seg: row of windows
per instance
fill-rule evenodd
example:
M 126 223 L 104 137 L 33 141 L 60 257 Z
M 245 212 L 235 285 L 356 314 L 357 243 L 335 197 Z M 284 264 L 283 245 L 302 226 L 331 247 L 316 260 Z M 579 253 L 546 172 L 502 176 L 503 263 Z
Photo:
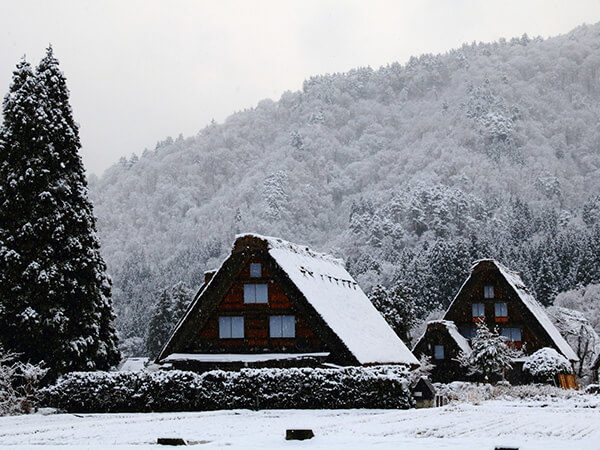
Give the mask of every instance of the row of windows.
M 270 316 L 269 327 L 269 333 L 271 338 L 295 338 L 295 316 Z M 223 339 L 236 338 L 244 338 L 244 316 L 221 316 L 219 319 L 219 337 Z
M 502 327 L 501 330 L 501 335 L 505 337 L 508 341 L 515 342 L 520 342 L 522 339 L 521 328 L 513 327 Z M 476 336 L 477 332 L 476 328 L 468 327 L 461 327 L 460 332 L 463 337 L 468 340 L 472 340 Z
M 472 303 L 472 316 L 475 318 L 481 318 L 485 317 L 485 303 Z M 502 302 L 502 303 L 494 303 L 495 317 L 507 317 L 508 315 L 507 308 L 507 304 Z
M 521 342 L 522 339 L 521 330 L 520 328 L 510 327 L 506 327 L 501 330 L 501 335 L 506 338 L 507 342 Z M 445 350 L 443 345 L 434 345 L 434 359 L 439 360 L 445 359 Z M 469 337 L 465 336 L 466 338 L 470 339 L 474 337 L 473 332 L 477 333 L 474 329 L 470 328 Z

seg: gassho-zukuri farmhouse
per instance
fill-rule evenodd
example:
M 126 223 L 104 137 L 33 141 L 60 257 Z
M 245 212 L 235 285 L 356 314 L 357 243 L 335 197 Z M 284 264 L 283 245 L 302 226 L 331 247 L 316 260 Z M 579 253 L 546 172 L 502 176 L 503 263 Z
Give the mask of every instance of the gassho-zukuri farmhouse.
M 347 366 L 394 364 L 417 366 L 419 362 L 387 323 L 345 268 L 341 260 L 280 239 L 251 234 L 237 236 L 230 255 L 216 271 L 206 273 L 204 283 L 192 301 L 185 315 L 178 323 L 157 359 L 160 364 L 170 364 L 173 368 L 200 371 L 216 368 L 321 366 L 329 364 Z
M 542 347 L 552 347 L 573 363 L 579 358 L 549 319 L 543 308 L 527 290 L 519 275 L 493 260 L 482 260 L 475 263 L 470 274 L 441 320 L 428 323 L 426 331 L 411 351 L 394 332 L 345 268 L 342 260 L 281 239 L 253 234 L 237 235 L 230 254 L 218 270 L 206 272 L 204 282 L 155 361 L 166 368 L 199 371 L 215 369 L 237 369 L 245 367 L 279 367 L 401 365 L 415 367 L 419 364 L 416 356 L 429 355 L 434 365 L 432 381 L 445 381 L 470 379 L 465 369 L 455 360 L 460 353 L 470 353 L 477 322 L 484 321 L 491 329 L 497 326 L 509 345 L 523 350 L 523 357 L 516 361 L 507 379 L 516 382 L 523 381 L 521 367 L 526 357 Z

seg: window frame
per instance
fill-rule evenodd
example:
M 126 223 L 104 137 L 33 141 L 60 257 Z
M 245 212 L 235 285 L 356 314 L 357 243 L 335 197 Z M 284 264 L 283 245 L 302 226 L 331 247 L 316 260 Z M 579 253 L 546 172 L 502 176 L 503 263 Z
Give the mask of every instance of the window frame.
M 444 345 L 434 345 L 433 359 L 436 360 L 444 360 L 445 358 L 445 349 Z M 439 356 L 438 350 L 441 349 L 441 357 L 437 357 Z
M 249 273 L 251 278 L 261 278 L 262 276 L 262 264 L 260 263 L 250 263 Z M 257 268 L 257 273 L 256 271 Z
M 494 285 L 484 285 L 484 289 L 483 298 L 486 299 L 494 299 L 495 297 L 495 290 Z M 491 294 L 490 296 L 490 292 L 491 290 Z
M 270 315 L 269 318 L 269 337 L 273 339 L 294 339 L 296 336 L 296 316 L 292 315 Z M 290 325 L 290 320 L 292 325 L 291 332 L 285 333 L 286 328 L 285 321 L 288 321 L 287 327 L 291 326 Z
M 478 321 L 484 319 L 485 319 L 485 303 L 479 302 L 475 302 L 473 303 L 472 304 L 472 317 L 474 321 Z M 478 312 L 482 312 L 476 316 L 475 312 L 476 307 L 477 307 Z
M 245 323 L 244 316 L 219 316 L 219 339 L 245 339 Z M 238 333 L 234 333 L 234 321 L 237 322 L 237 326 L 241 326 L 241 336 L 237 335 Z
M 494 314 L 496 319 L 500 321 L 505 320 L 503 319 L 508 319 L 508 304 L 505 302 L 495 302 L 494 305 Z M 498 314 L 498 309 L 500 305 L 503 305 L 504 312 L 503 316 Z
M 268 283 L 245 283 L 243 289 L 243 304 L 268 304 L 269 300 Z M 264 300 L 258 301 L 257 296 L 258 291 L 257 286 L 264 286 L 265 292 L 265 296 Z M 252 295 L 250 295 L 250 291 L 252 291 Z
M 518 343 L 522 342 L 522 329 L 519 327 L 503 327 L 501 331 L 501 336 L 505 337 L 508 343 Z M 515 330 L 518 330 L 519 339 L 514 339 Z M 509 332 L 507 333 L 505 335 L 505 332 Z

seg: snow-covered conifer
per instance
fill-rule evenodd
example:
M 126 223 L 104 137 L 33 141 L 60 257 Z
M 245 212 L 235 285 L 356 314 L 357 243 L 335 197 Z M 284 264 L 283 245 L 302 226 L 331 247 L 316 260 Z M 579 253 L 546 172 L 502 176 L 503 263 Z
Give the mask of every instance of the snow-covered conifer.
M 416 324 L 417 316 L 413 299 L 408 290 L 402 288 L 401 284 L 397 284 L 389 290 L 380 285 L 376 286 L 372 291 L 369 297 L 373 304 L 383 316 L 396 333 L 405 343 L 410 344 L 410 330 Z
M 118 362 L 120 356 L 117 349 L 110 295 L 110 281 L 105 272 L 106 266 L 100 254 L 92 207 L 87 197 L 87 185 L 79 150 L 81 146 L 77 126 L 73 118 L 66 82 L 50 47 L 33 75 L 29 65 L 22 61 L 13 75 L 13 82 L 3 104 L 4 119 L 0 144 L 0 288 L 0 341 L 8 350 L 18 352 L 21 358 L 36 363 L 44 360 L 53 376 L 73 370 L 107 369 Z
M 471 346 L 473 351 L 469 354 L 462 353 L 458 359 L 461 364 L 468 369 L 470 374 L 481 374 L 487 382 L 495 378 L 500 376 L 504 379 L 505 370 L 512 368 L 512 360 L 520 355 L 520 352 L 508 346 L 504 338 L 500 335 L 496 329 L 490 330 L 484 322 L 477 322 L 477 335 L 473 338 Z

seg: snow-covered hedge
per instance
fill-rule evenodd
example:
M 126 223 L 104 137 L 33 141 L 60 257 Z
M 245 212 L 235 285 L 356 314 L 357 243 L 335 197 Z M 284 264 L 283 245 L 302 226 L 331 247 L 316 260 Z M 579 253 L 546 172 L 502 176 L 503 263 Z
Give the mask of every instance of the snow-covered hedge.
M 44 391 L 44 404 L 70 412 L 109 412 L 184 411 L 249 408 L 254 409 L 318 408 L 409 408 L 413 401 L 408 390 L 407 373 L 404 369 L 368 368 L 354 368 L 318 369 L 309 368 L 287 369 L 244 369 L 238 372 L 214 371 L 199 374 L 179 371 L 159 372 L 81 372 L 69 374 Z
M 572 368 L 569 361 L 555 350 L 551 348 L 545 347 L 532 354 L 523 365 L 523 370 L 529 373 L 537 380 L 550 381 L 557 375 L 561 373 L 572 373 Z
M 445 397 L 451 402 L 461 403 L 465 402 L 477 404 L 484 401 L 493 400 L 500 400 L 538 402 L 542 402 L 546 404 L 567 401 L 576 407 L 595 408 L 600 408 L 600 398 L 590 393 L 572 389 L 567 390 L 547 384 L 530 384 L 513 386 L 507 383 L 502 383 L 495 385 L 487 383 L 478 383 L 457 381 L 448 384 L 434 383 L 438 395 Z

